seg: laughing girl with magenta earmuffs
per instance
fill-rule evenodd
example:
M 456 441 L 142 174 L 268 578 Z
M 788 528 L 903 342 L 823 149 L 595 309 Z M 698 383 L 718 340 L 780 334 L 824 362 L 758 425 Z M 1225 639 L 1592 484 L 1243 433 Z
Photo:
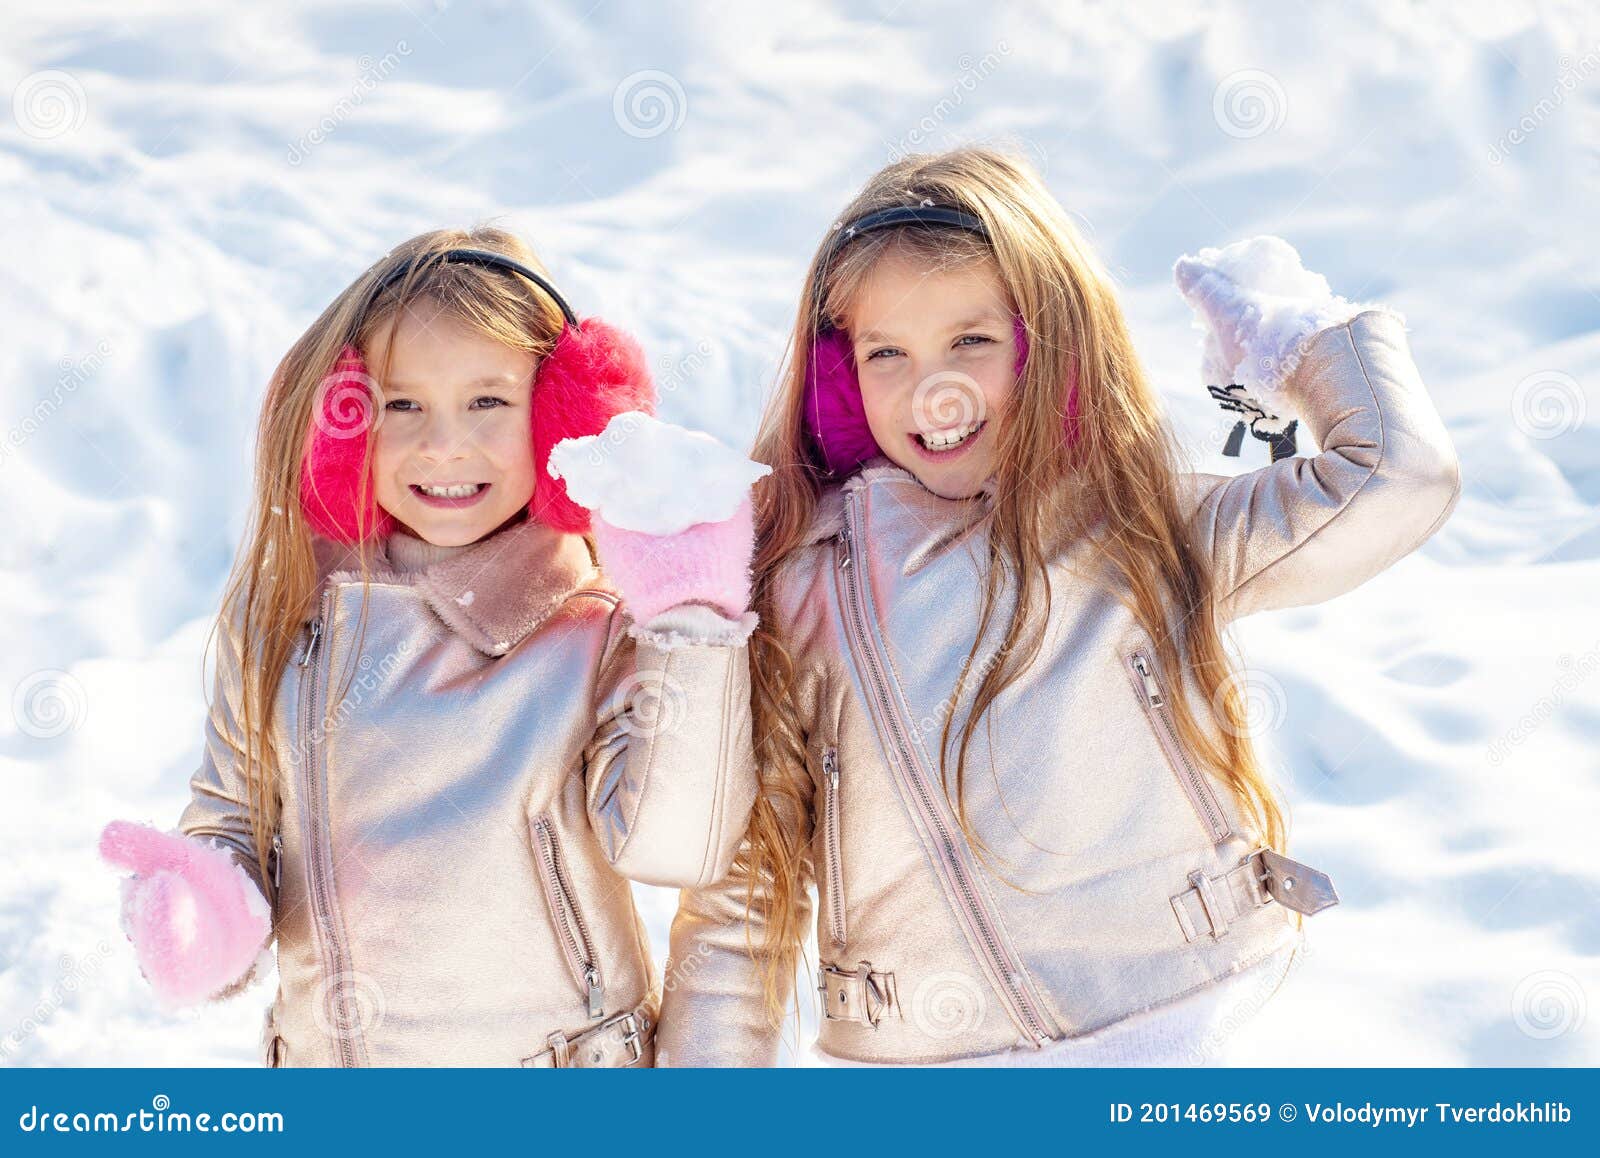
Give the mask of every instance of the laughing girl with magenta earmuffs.
M 772 1064 L 815 889 L 820 1056 L 833 1064 L 1185 1065 L 1215 1059 L 1229 1019 L 1259 1008 L 1284 977 L 1302 940 L 1301 918 L 1338 900 L 1327 876 L 1286 857 L 1284 817 L 1251 745 L 1238 667 L 1223 640 L 1233 618 L 1335 598 L 1424 543 L 1455 507 L 1460 485 L 1456 454 L 1419 377 L 1398 315 L 1337 298 L 1284 241 L 1259 237 L 1177 262 L 1177 286 L 1209 330 L 1203 366 L 1218 402 L 1272 449 L 1270 465 L 1233 477 L 1184 470 L 1155 391 L 1142 372 L 1110 279 L 1034 172 L 993 150 L 966 149 L 898 161 L 877 174 L 844 212 L 810 265 L 787 370 L 765 418 L 753 457 L 774 469 L 758 492 L 753 717 L 763 787 L 735 871 L 719 885 L 685 892 L 673 930 L 672 959 L 695 962 L 666 994 L 657 1065 Z M 1321 446 L 1313 457 L 1292 453 L 1297 424 Z
M 267 1020 L 263 1059 L 274 1065 L 495 1065 L 613 1067 L 650 1066 L 661 990 L 627 881 L 707 885 L 729 867 L 754 797 L 748 694 L 750 504 L 737 493 L 706 522 L 665 535 L 611 526 L 576 503 L 550 465 L 560 443 L 593 441 L 616 415 L 650 410 L 654 395 L 641 352 L 631 338 L 591 317 L 580 322 L 515 235 L 484 228 L 424 234 L 395 248 L 338 297 L 297 341 L 274 373 L 262 412 L 251 528 L 225 596 L 204 755 L 176 834 L 119 820 L 105 829 L 100 852 L 125 871 L 122 920 L 145 974 L 165 1004 L 182 1005 L 240 991 L 275 937 L 280 988 Z

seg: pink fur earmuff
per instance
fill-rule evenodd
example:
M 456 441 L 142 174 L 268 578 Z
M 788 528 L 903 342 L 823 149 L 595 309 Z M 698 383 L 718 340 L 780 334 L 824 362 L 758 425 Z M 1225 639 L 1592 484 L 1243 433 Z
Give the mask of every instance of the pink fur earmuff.
M 842 330 L 828 329 L 818 335 L 807 367 L 806 426 L 829 474 L 846 474 L 881 452 L 868 424 L 856 370 L 852 343 Z M 1070 364 L 1070 386 L 1064 427 L 1068 446 L 1077 443 L 1079 414 L 1076 361 L 1075 357 Z M 1028 332 L 1020 314 L 1013 317 L 1016 346 L 1014 373 L 1020 379 L 1027 362 L 1029 347 Z
M 590 529 L 590 512 L 570 500 L 564 481 L 551 478 L 545 468 L 551 449 L 564 438 L 601 434 L 612 416 L 630 410 L 654 411 L 655 392 L 646 357 L 633 337 L 593 317 L 566 325 L 554 348 L 537 369 L 531 396 L 531 434 L 536 483 L 529 509 L 532 517 L 564 532 L 585 533 Z M 368 467 L 368 438 L 378 419 L 379 389 L 368 374 L 360 350 L 347 344 L 320 389 L 302 463 L 299 498 L 306 518 L 315 532 L 345 544 L 388 535 L 394 520 L 377 505 Z

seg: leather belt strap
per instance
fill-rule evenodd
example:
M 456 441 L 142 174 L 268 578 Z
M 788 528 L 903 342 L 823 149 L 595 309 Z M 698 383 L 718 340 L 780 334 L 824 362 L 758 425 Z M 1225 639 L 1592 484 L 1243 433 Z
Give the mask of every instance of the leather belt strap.
M 548 1048 L 535 1055 L 522 1059 L 522 1066 L 530 1068 L 624 1068 L 637 1065 L 650 1051 L 654 1036 L 655 1022 L 652 1002 L 647 1000 L 631 1011 L 618 1015 L 571 1036 L 557 1030 L 547 1037 Z
M 854 971 L 847 971 L 826 963 L 820 968 L 818 988 L 823 1000 L 824 1020 L 860 1023 L 875 1029 L 885 1015 L 902 1016 L 893 973 L 874 972 L 870 963 L 862 960 Z
M 1171 898 L 1171 904 L 1188 942 L 1207 936 L 1217 940 L 1226 935 L 1232 922 L 1274 901 L 1308 916 L 1338 903 L 1339 898 L 1328 875 L 1264 847 L 1251 853 L 1241 864 L 1218 877 L 1209 877 L 1202 869 L 1189 873 L 1190 889 Z

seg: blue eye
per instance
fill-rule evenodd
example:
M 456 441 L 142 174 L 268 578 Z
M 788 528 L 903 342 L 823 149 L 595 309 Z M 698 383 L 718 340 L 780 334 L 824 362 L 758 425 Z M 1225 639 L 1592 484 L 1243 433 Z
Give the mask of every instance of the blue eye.
M 419 409 L 418 404 L 412 400 L 406 399 L 395 399 L 387 402 L 385 406 L 385 410 L 398 412 L 408 410 L 415 408 Z
M 899 354 L 901 352 L 896 348 L 887 347 L 880 348 L 869 353 L 866 360 L 869 361 Z
M 956 344 L 961 345 L 970 343 L 979 344 L 992 344 L 994 339 L 981 335 L 966 335 L 957 340 Z
M 473 400 L 468 409 L 487 409 L 510 404 L 504 399 L 491 396 L 481 396 Z M 479 403 L 484 403 L 488 405 L 479 406 Z

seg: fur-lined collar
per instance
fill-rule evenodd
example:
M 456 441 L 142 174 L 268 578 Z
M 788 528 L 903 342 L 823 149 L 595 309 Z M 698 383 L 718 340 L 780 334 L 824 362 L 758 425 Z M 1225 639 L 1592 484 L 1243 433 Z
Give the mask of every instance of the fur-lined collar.
M 504 655 L 534 631 L 574 593 L 586 589 L 608 590 L 582 536 L 556 530 L 532 517 L 416 572 L 399 572 L 390 565 L 385 545 L 373 556 L 368 574 L 371 582 L 413 587 L 447 626 L 488 656 Z M 318 538 L 314 543 L 324 583 L 362 583 L 361 559 L 356 549 Z
M 920 483 L 912 472 L 898 465 L 886 456 L 881 454 L 868 460 L 856 471 L 841 481 L 825 486 L 818 498 L 804 540 L 805 545 L 821 542 L 838 535 L 844 525 L 844 497 L 846 492 L 862 488 L 880 480 L 908 481 L 920 487 Z M 996 479 L 992 476 L 985 483 L 980 493 L 986 505 L 993 500 Z M 949 503 L 952 514 L 961 510 L 960 500 L 948 500 L 927 491 L 927 497 L 935 503 Z

